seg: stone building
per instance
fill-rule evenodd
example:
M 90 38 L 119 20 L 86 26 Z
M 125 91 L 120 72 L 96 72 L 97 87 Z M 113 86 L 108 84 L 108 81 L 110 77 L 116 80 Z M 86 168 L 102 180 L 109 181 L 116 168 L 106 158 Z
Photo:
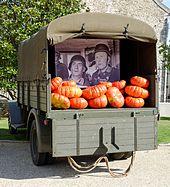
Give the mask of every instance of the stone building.
M 167 20 L 170 15 L 170 10 L 169 8 L 162 4 L 162 0 L 99 0 L 83 0 L 89 8 L 91 13 L 92 12 L 99 12 L 112 13 L 122 15 L 132 16 L 133 17 L 141 20 L 147 23 L 153 27 L 157 35 L 158 40 L 157 44 L 158 48 L 162 43 L 166 43 L 168 35 L 168 24 Z M 160 83 L 159 92 L 160 90 L 160 100 L 165 101 L 163 100 L 165 93 L 165 88 L 169 87 L 170 90 L 170 88 L 170 85 L 165 85 L 168 83 L 167 79 L 167 75 L 165 71 L 163 70 L 161 61 L 161 57 L 157 51 L 158 71 Z M 170 96 L 170 92 L 167 88 L 166 93 L 166 97 Z

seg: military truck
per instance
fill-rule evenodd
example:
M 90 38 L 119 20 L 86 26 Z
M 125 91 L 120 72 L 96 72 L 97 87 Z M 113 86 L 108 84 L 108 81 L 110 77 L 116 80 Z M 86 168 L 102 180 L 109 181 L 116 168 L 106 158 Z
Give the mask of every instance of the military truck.
M 27 135 L 30 140 L 31 154 L 34 165 L 46 165 L 51 158 L 74 156 L 99 155 L 116 155 L 122 158 L 127 158 L 134 151 L 152 150 L 157 148 L 157 119 L 159 111 L 158 108 L 158 89 L 157 68 L 156 45 L 157 40 L 156 35 L 152 27 L 141 21 L 130 17 L 105 13 L 79 13 L 61 17 L 51 22 L 29 38 L 21 42 L 18 52 L 18 73 L 17 77 L 18 93 L 18 106 L 20 107 L 23 121 L 27 130 Z M 71 57 L 78 54 L 83 56 L 86 60 L 86 65 L 89 71 L 90 77 L 96 71 L 94 55 L 95 47 L 97 43 L 102 43 L 108 46 L 110 54 L 115 54 L 110 57 L 109 67 L 118 68 L 119 72 L 119 79 L 129 81 L 131 77 L 135 75 L 144 77 L 149 80 L 149 98 L 145 100 L 145 105 L 140 108 L 131 108 L 124 106 L 121 108 L 106 107 L 101 109 L 87 108 L 82 110 L 76 109 L 55 109 L 51 107 L 51 79 L 57 76 L 56 63 L 56 52 L 61 54 L 59 57 L 60 63 L 69 67 L 69 63 Z M 69 68 L 67 69 L 70 77 Z

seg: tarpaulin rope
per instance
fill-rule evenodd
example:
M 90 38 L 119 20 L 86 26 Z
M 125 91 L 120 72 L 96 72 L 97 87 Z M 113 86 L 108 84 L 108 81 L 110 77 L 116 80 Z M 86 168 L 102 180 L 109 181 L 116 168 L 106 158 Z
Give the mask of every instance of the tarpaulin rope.
M 76 162 L 73 158 L 69 156 L 70 157 L 66 157 L 68 158 L 68 162 L 73 169 L 78 172 L 82 173 L 86 173 L 91 171 L 96 168 L 99 163 L 103 160 L 105 161 L 106 165 L 107 168 L 109 172 L 112 177 L 116 177 L 119 178 L 117 177 L 127 176 L 127 175 L 130 171 L 130 170 L 133 165 L 134 160 L 135 156 L 135 152 L 132 152 L 131 160 L 129 165 L 127 169 L 124 171 L 120 173 L 116 172 L 113 172 L 110 168 L 109 164 L 109 160 L 108 160 L 107 156 L 102 156 L 97 159 L 93 164 L 87 166 L 83 166 L 76 163 Z

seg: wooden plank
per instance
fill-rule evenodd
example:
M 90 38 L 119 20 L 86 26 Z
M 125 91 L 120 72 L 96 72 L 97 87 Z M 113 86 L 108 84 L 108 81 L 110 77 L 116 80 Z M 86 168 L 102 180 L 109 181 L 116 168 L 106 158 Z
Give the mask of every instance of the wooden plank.
M 133 124 L 130 124 L 126 126 L 114 124 L 115 125 L 111 124 L 99 123 L 96 121 L 96 124 L 91 125 L 93 124 L 84 125 L 84 124 L 82 125 L 81 123 L 80 127 L 81 131 L 92 131 L 96 129 L 100 129 L 102 127 L 105 129 L 110 129 L 114 127 L 118 129 L 119 129 L 119 131 L 129 130 L 133 130 L 134 126 L 133 128 Z
M 37 97 L 37 94 L 36 89 L 35 91 L 31 91 L 30 93 L 30 97 Z M 47 93 L 45 92 L 40 92 L 40 97 L 42 98 L 46 98 L 47 97 Z
M 142 139 L 153 138 L 154 139 L 155 138 L 155 134 L 153 133 L 138 133 L 137 137 L 138 139 Z
M 141 151 L 148 150 L 152 150 L 156 149 L 154 144 L 138 144 L 136 152 L 137 151 Z
M 138 139 L 137 142 L 137 146 L 141 144 L 143 145 L 147 144 L 145 145 L 150 144 L 154 144 L 154 138 L 146 138 L 144 139 Z
M 154 135 L 154 128 L 152 127 L 148 127 L 150 128 L 138 128 L 137 131 L 137 135 L 140 134 L 149 133 L 153 133 Z
M 40 101 L 40 108 L 42 111 L 46 111 L 46 103 L 41 103 Z M 31 101 L 30 99 L 30 106 L 34 108 L 37 108 L 37 102 L 35 101 Z
M 108 148 L 109 149 L 106 149 L 102 148 L 104 149 L 97 147 L 99 148 L 84 148 L 80 149 L 80 155 L 90 155 L 99 154 L 101 153 L 102 155 L 102 152 L 108 153 L 121 152 L 133 151 L 134 149 L 133 150 L 133 145 L 129 145 L 131 146 L 121 146 L 119 150 L 118 150 L 114 147 L 113 146 Z
M 93 119 L 82 119 L 80 120 L 80 124 L 83 126 L 87 126 L 85 125 L 89 126 L 89 123 L 92 127 L 92 125 L 96 125 L 96 123 L 100 125 L 104 125 L 102 124 L 109 125 L 118 125 L 123 127 L 127 127 L 129 124 L 133 124 L 134 123 L 134 119 L 132 118 L 112 118 L 114 117 L 110 118 L 106 118 L 108 119 L 102 118 L 96 118 L 95 115 Z
M 52 152 L 53 157 L 58 157 L 71 156 L 77 156 L 76 149 L 63 149 L 65 150 L 59 149 L 53 150 L 53 154 Z
M 56 134 L 55 141 L 56 142 L 58 143 L 56 144 L 69 144 L 76 143 L 76 136 L 72 137 L 66 137 L 60 138 L 62 137 L 57 137 L 57 136 Z

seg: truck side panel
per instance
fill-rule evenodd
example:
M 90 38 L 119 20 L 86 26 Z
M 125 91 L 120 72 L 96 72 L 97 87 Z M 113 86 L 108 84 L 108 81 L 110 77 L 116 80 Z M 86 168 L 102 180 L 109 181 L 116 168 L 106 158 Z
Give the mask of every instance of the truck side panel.
M 18 99 L 20 104 L 23 105 L 27 106 L 28 110 L 30 108 L 40 109 L 39 110 L 43 111 L 47 111 L 47 85 L 45 81 L 38 82 L 37 80 L 36 82 L 30 81 L 26 81 L 22 82 L 18 82 Z

